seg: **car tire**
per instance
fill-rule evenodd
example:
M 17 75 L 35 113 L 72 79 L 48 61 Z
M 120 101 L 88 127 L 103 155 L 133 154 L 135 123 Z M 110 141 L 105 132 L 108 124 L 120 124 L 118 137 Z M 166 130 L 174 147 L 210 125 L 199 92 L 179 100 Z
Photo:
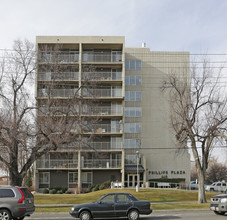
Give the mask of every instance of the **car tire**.
M 129 211 L 128 215 L 128 219 L 131 220 L 138 220 L 139 218 L 139 212 L 135 209 L 133 209 Z
M 217 215 L 225 215 L 225 212 L 219 212 L 215 211 L 213 212 Z
M 22 220 L 26 217 L 19 217 L 17 218 L 13 218 L 13 220 Z
M 12 217 L 10 211 L 9 211 L 6 209 L 1 209 L 0 212 L 0 219 L 8 220 L 12 220 Z
M 214 192 L 214 189 L 212 188 L 211 187 L 210 192 Z
M 91 220 L 91 215 L 89 211 L 82 211 L 79 216 L 80 220 Z

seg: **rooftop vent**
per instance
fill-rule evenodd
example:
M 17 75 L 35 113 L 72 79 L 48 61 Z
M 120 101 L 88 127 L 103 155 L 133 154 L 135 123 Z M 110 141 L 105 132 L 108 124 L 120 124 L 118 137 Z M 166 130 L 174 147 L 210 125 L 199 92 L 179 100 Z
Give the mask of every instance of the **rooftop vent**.
M 144 42 L 142 42 L 142 48 L 145 48 L 146 47 L 146 43 Z

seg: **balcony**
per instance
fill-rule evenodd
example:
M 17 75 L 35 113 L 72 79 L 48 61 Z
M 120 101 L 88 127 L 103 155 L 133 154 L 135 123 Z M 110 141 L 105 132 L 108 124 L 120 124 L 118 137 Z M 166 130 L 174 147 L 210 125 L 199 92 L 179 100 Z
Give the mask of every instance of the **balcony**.
M 70 115 L 78 115 L 78 109 L 77 105 L 74 109 L 72 106 L 68 107 L 60 106 L 58 107 L 49 107 L 51 108 L 44 107 L 40 107 L 38 113 L 38 114 L 43 116 L 46 115 L 51 112 L 52 113 L 55 115 L 67 115 L 65 114 Z
M 110 88 L 108 89 L 83 89 L 82 92 L 83 96 L 86 97 L 105 98 L 122 98 L 122 90 L 121 88 L 113 89 L 115 88 Z
M 122 52 L 120 51 L 104 52 L 97 52 L 89 51 L 91 52 L 86 51 L 84 52 L 83 53 L 83 62 L 98 62 L 105 63 L 110 62 L 108 63 L 122 62 Z
M 105 116 L 109 116 L 107 115 L 112 116 L 121 115 L 123 114 L 122 109 L 117 109 L 105 106 L 97 106 L 93 108 L 88 110 L 89 111 L 83 111 L 82 115 L 92 115 Z
M 57 72 L 39 72 L 38 75 L 38 81 L 55 81 L 53 80 L 60 81 L 68 81 L 79 80 L 79 73 L 77 72 L 59 72 L 61 73 Z
M 111 145 L 111 142 L 90 142 L 86 144 L 82 144 L 82 150 L 118 150 L 122 149 L 122 144 L 121 142 L 117 143 L 112 143 Z
M 71 89 L 50 89 L 50 91 L 48 94 L 48 89 L 42 88 L 44 89 L 38 89 L 38 94 L 37 92 L 38 97 L 43 97 L 43 98 L 47 97 L 51 96 L 49 97 L 60 98 L 71 98 L 76 96 L 74 95 L 78 93 L 78 89 L 77 88 Z
M 67 159 L 61 160 L 63 159 L 59 159 L 43 160 L 41 159 L 37 161 L 37 168 L 40 169 L 58 169 L 77 168 L 78 166 L 78 161 L 76 160 Z
M 115 125 L 107 124 L 95 124 L 90 128 L 84 127 L 84 129 L 82 129 L 82 133 L 86 133 L 103 134 L 116 133 L 120 133 L 121 135 L 122 131 L 122 125 L 120 124 L 113 124 Z
M 92 80 L 96 81 L 94 80 L 109 81 L 121 81 L 122 79 L 122 72 L 83 72 L 82 75 L 82 80 Z
M 112 168 L 116 168 L 120 169 L 121 167 L 121 160 L 119 159 L 86 159 L 82 160 L 82 162 L 81 167 L 84 168 L 105 168 L 107 169 Z
M 55 51 L 57 52 L 39 52 L 38 61 L 41 63 L 63 63 L 61 64 L 68 63 L 75 63 L 79 62 L 79 52 L 61 52 Z

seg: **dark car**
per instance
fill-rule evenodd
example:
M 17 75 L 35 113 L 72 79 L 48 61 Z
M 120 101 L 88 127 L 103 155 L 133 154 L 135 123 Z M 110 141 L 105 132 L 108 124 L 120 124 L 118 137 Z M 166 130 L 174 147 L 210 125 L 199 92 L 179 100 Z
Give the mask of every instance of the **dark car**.
M 213 196 L 211 199 L 210 206 L 210 210 L 214 211 L 214 213 L 220 215 L 224 215 L 227 211 L 227 194 L 221 194 L 219 195 Z
M 103 196 L 99 199 L 96 201 L 92 203 L 82 204 L 77 205 L 73 207 L 71 213 L 70 211 L 71 216 L 76 217 L 74 218 L 79 218 L 82 220 L 89 220 L 93 218 L 98 218 L 119 217 L 128 217 L 129 220 L 135 220 L 139 219 L 139 215 L 142 214 L 149 215 L 152 211 L 150 208 L 150 203 L 149 201 L 145 201 L 139 200 L 132 195 L 128 193 L 111 193 Z
M 20 220 L 24 219 L 25 216 L 30 216 L 35 210 L 34 202 L 34 198 L 30 191 L 26 188 L 22 187 L 8 186 L 3 186 L 5 187 L 0 187 L 0 219 L 9 220 Z

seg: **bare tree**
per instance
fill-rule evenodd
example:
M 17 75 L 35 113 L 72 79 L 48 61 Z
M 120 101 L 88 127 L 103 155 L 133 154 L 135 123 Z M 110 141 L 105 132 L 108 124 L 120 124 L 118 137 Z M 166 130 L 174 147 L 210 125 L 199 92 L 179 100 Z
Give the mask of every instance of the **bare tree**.
M 162 90 L 169 93 L 170 107 L 171 126 L 178 141 L 180 143 L 179 148 L 184 145 L 180 144 L 188 142 L 194 158 L 199 184 L 198 203 L 202 203 L 206 202 L 204 183 L 207 167 L 208 169 L 208 162 L 212 148 L 217 142 L 221 143 L 223 139 L 227 139 L 226 132 L 227 111 L 225 90 L 224 93 L 220 83 L 221 78 L 222 68 L 218 69 L 218 71 L 213 71 L 215 70 L 205 58 L 201 61 L 193 62 L 190 71 L 188 67 L 183 68 L 182 72 L 179 74 L 172 73 L 167 76 L 168 79 L 163 82 Z
M 38 68 L 48 68 L 53 74 L 54 78 L 44 79 L 45 83 L 38 85 L 38 96 L 44 97 L 36 103 L 34 97 L 34 78 L 37 67 L 36 62 L 36 55 L 33 44 L 26 40 L 24 41 L 16 40 L 12 51 L 6 53 L 1 61 L 0 90 L 0 102 L 1 106 L 0 115 L 0 151 L 1 149 L 0 161 L 5 164 L 9 172 L 11 185 L 21 185 L 24 178 L 29 169 L 35 161 L 43 155 L 51 151 L 54 151 L 67 144 L 71 144 L 75 149 L 79 147 L 78 139 L 83 119 L 80 114 L 82 107 L 87 101 L 82 99 L 83 95 L 81 91 L 85 83 L 80 85 L 76 88 L 70 90 L 66 90 L 65 85 L 61 85 L 61 81 L 64 76 L 65 70 L 60 63 L 60 48 L 52 48 L 52 62 L 47 65 L 38 66 Z M 56 99 L 58 88 L 64 89 L 65 101 Z M 91 99 L 87 102 L 93 103 L 95 99 Z M 94 121 L 91 117 L 90 122 Z M 66 92 L 71 91 L 71 93 Z
M 211 183 L 219 181 L 227 181 L 227 168 L 226 164 L 218 163 L 216 159 L 213 159 L 209 161 L 209 164 L 206 176 L 206 181 L 209 183 Z

